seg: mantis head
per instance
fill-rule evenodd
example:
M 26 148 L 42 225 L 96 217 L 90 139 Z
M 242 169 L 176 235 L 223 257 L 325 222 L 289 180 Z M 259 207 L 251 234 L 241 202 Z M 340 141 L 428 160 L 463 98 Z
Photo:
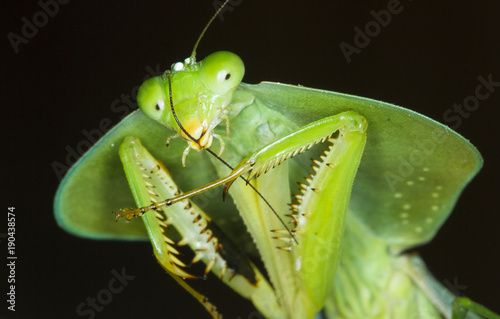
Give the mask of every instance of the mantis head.
M 200 62 L 196 62 L 194 56 L 185 60 L 184 63 L 179 62 L 173 65 L 171 71 L 167 71 L 164 75 L 148 79 L 140 87 L 137 98 L 139 107 L 144 114 L 175 131 L 181 137 L 188 142 L 190 148 L 197 150 L 205 149 L 210 147 L 214 137 L 221 138 L 212 131 L 226 116 L 226 108 L 229 104 L 233 94 L 243 77 L 244 73 L 244 64 L 237 54 L 225 51 L 219 51 L 208 56 Z

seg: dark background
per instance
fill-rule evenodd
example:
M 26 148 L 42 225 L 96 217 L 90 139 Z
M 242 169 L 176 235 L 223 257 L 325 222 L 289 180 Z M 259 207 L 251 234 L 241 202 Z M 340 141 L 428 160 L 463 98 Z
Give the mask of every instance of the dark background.
M 75 149 L 85 138 L 81 131 L 98 128 L 101 119 L 108 118 L 117 123 L 121 114 L 111 111 L 110 105 L 123 94 L 129 94 L 147 74 L 146 67 L 165 69 L 188 56 L 197 37 L 214 11 L 213 0 L 154 1 L 73 1 L 59 7 L 59 12 L 15 53 L 7 38 L 9 31 L 21 35 L 22 16 L 30 20 L 42 7 L 35 1 L 2 1 L 0 12 L 4 37 L 2 43 L 1 95 L 2 99 L 2 210 L 15 205 L 17 254 L 16 283 L 16 313 L 7 313 L 7 303 L 1 302 L 0 317 L 15 318 L 53 317 L 58 318 L 79 318 L 75 310 L 77 305 L 106 287 L 112 277 L 111 270 L 125 268 L 127 273 L 136 277 L 95 318 L 158 317 L 191 318 L 205 315 L 203 309 L 157 266 L 149 243 L 109 242 L 87 240 L 74 237 L 59 229 L 53 217 L 52 202 L 59 180 L 52 167 L 53 162 L 65 163 L 68 147 Z M 354 27 L 362 28 L 373 19 L 369 11 L 386 9 L 388 1 L 256 1 L 244 0 L 223 15 L 224 21 L 216 19 L 201 43 L 198 52 L 199 59 L 216 50 L 231 50 L 240 55 L 246 64 L 245 82 L 256 83 L 264 80 L 303 85 L 373 98 L 403 106 L 442 122 L 445 111 L 474 93 L 480 75 L 500 82 L 499 5 L 498 1 L 401 1 L 403 11 L 392 19 L 359 55 L 353 54 L 351 63 L 347 63 L 339 47 L 340 42 L 353 43 Z M 500 285 L 500 216 L 498 206 L 499 155 L 498 130 L 500 93 L 498 89 L 456 129 L 482 152 L 485 160 L 485 167 L 466 189 L 450 219 L 431 243 L 418 249 L 437 279 L 465 286 L 460 292 L 500 312 L 498 289 Z M 199 286 L 228 318 L 251 318 L 253 307 L 210 281 Z M 6 267 L 1 266 L 1 272 L 2 301 L 6 295 Z M 4 234 L 8 223 L 4 217 L 0 224 L 0 232 Z M 0 242 L 1 256 L 6 255 L 6 240 Z

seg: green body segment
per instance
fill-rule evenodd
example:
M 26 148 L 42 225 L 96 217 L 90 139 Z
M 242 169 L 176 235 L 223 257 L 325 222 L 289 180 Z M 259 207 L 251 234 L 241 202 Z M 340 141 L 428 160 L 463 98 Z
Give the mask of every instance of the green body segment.
M 385 319 L 397 319 L 401 318 L 422 319 L 482 319 L 487 318 L 496 319 L 500 317 L 484 307 L 478 304 L 458 298 L 431 275 L 427 270 L 421 258 L 415 254 L 393 254 L 388 250 L 385 242 L 376 236 L 349 211 L 347 217 L 341 259 L 332 288 L 325 304 L 325 318 L 346 319 L 362 318 Z
M 402 318 L 423 319 L 438 319 L 445 318 L 445 314 L 451 316 L 450 305 L 428 293 L 433 291 L 423 280 L 412 264 L 412 259 L 419 257 L 408 255 L 392 255 L 387 249 L 385 242 L 374 236 L 368 228 L 357 220 L 354 214 L 348 214 L 342 247 L 342 253 L 340 265 L 336 273 L 334 284 L 326 301 L 325 307 L 328 318 L 349 319 L 353 318 L 394 319 Z M 448 297 L 452 293 L 446 292 Z

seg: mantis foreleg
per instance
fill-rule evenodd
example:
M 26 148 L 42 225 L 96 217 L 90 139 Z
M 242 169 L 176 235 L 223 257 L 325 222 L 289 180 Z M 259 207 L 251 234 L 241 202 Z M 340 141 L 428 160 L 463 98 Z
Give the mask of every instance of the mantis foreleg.
M 195 263 L 200 260 L 206 264 L 205 274 L 211 271 L 229 286 L 243 296 L 251 300 L 260 311 L 270 317 L 281 314 L 275 298 L 273 290 L 264 277 L 254 265 L 235 248 L 215 226 L 202 210 L 187 200 L 183 201 L 165 211 L 158 209 L 152 214 L 145 214 L 143 218 L 148 234 L 153 245 L 155 255 L 160 263 L 167 272 L 207 308 L 212 315 L 216 317 L 215 307 L 207 301 L 205 297 L 197 292 L 180 278 L 197 278 L 183 269 L 186 265 Z M 127 137 L 120 147 L 120 154 L 131 190 L 138 205 L 157 202 L 160 198 L 179 196 L 179 191 L 165 167 L 152 156 L 141 144 L 138 138 Z M 176 247 L 188 244 L 195 254 L 191 261 L 182 261 Z M 182 237 L 181 241 L 176 243 L 167 236 L 170 226 L 174 227 Z

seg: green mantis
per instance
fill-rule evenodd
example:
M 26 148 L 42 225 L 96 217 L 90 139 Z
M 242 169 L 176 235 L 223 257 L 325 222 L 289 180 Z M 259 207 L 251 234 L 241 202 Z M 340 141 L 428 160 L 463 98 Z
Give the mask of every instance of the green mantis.
M 134 113 L 108 134 L 74 167 L 62 184 L 56 199 L 56 211 L 59 222 L 70 231 L 90 237 L 139 238 L 145 234 L 142 225 L 135 221 L 126 226 L 114 224 L 108 213 L 121 207 L 132 207 L 130 192 L 118 164 L 120 157 L 137 206 L 151 206 L 151 198 L 159 197 L 153 209 L 116 212 L 130 219 L 141 214 L 157 257 L 164 268 L 174 276 L 190 277 L 182 265 L 190 262 L 178 259 L 174 242 L 193 246 L 194 261 L 205 260 L 207 272 L 212 270 L 240 294 L 251 299 L 259 310 L 268 317 L 311 317 L 322 308 L 329 317 L 373 317 L 389 314 L 393 317 L 428 317 L 451 316 L 451 306 L 442 301 L 450 294 L 440 291 L 437 283 L 429 282 L 418 258 L 399 254 L 409 248 L 430 240 L 450 213 L 460 192 L 481 166 L 481 157 L 467 141 L 445 127 L 420 115 L 385 103 L 336 93 L 269 83 L 237 86 L 243 75 L 238 72 L 225 72 L 221 87 L 204 78 L 204 64 L 219 70 L 218 66 L 228 58 L 238 61 L 229 53 L 217 53 L 196 64 L 193 56 L 163 77 L 150 80 L 143 85 L 139 99 L 143 112 L 175 131 L 189 144 L 173 141 L 167 150 L 164 145 L 174 135 L 139 112 Z M 271 283 L 239 252 L 230 249 L 210 225 L 210 217 L 241 247 L 231 221 L 238 211 L 255 242 L 271 279 Z M 173 182 L 185 190 L 198 189 L 193 195 L 209 189 L 200 185 L 225 185 L 236 205 L 217 203 L 200 210 L 179 196 Z M 219 142 L 219 154 L 234 167 L 232 171 L 214 159 L 203 158 L 203 153 L 186 151 L 211 145 L 214 136 Z M 292 222 L 292 237 L 272 213 L 268 205 L 244 182 L 235 179 L 249 171 L 252 184 L 268 201 L 281 218 Z M 195 108 L 204 103 L 216 109 L 216 115 L 196 114 Z M 326 148 L 311 148 L 307 156 L 291 158 L 318 141 L 327 142 Z M 180 174 L 183 163 L 197 165 L 196 172 Z M 214 314 L 213 308 L 197 292 L 191 292 Z M 164 232 L 173 226 L 179 234 L 177 238 Z M 182 125 L 172 119 L 171 105 L 174 109 Z M 85 178 L 97 178 L 99 183 L 86 184 Z M 224 85 L 228 73 L 235 84 Z M 213 171 L 222 179 L 213 183 Z M 160 164 L 153 158 L 161 158 L 165 165 Z M 301 182 L 299 188 L 288 184 Z M 255 248 L 241 249 L 255 253 Z M 182 103 L 191 104 L 185 110 Z M 203 242 L 211 245 L 199 248 Z M 170 181 L 167 167 L 173 176 Z

